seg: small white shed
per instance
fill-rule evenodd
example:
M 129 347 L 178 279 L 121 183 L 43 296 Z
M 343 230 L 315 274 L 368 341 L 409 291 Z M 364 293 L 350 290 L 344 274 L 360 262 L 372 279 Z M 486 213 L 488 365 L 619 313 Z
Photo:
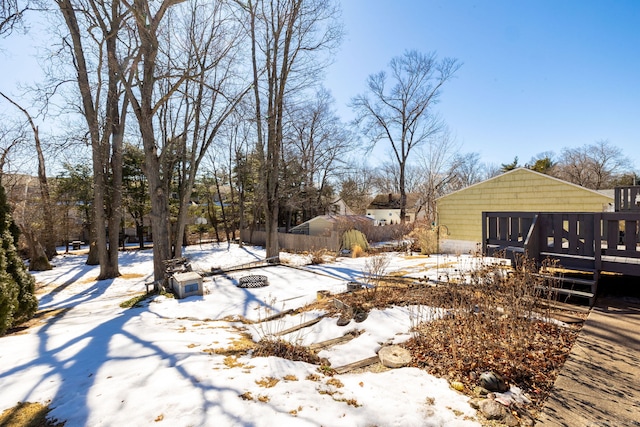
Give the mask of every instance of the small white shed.
M 172 290 L 173 290 L 178 299 L 196 295 L 202 296 L 204 294 L 203 289 L 203 281 L 201 276 L 196 272 L 186 272 L 182 273 L 177 273 L 172 276 L 171 281 Z

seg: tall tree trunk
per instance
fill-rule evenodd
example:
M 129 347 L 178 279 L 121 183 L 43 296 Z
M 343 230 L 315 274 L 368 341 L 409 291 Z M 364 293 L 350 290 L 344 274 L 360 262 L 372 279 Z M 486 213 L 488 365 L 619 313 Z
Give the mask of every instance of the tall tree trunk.
M 120 228 L 122 220 L 122 203 L 123 197 L 122 193 L 123 177 L 123 151 L 124 125 L 128 104 L 128 98 L 122 99 L 122 111 L 119 107 L 121 98 L 119 88 L 119 65 L 116 54 L 116 47 L 117 33 L 119 29 L 120 15 L 113 9 L 113 26 L 108 30 L 106 42 L 107 52 L 107 61 L 109 73 L 106 105 L 107 115 L 107 125 L 111 128 L 104 132 L 111 137 L 105 139 L 105 146 L 112 148 L 104 153 L 101 160 L 105 168 L 111 172 L 110 179 L 103 182 L 104 187 L 109 189 L 108 205 L 105 206 L 107 219 L 109 245 L 107 249 L 106 262 L 101 269 L 100 280 L 119 276 L 118 247 Z
M 406 222 L 405 218 L 406 218 L 407 201 L 405 181 L 405 172 L 406 158 L 403 159 L 399 166 L 400 172 L 399 182 L 400 196 L 400 222 L 401 224 Z
M 122 15 L 119 9 L 120 3 L 116 1 L 111 3 L 111 16 L 95 16 L 96 20 L 102 32 L 107 48 L 108 83 L 106 97 L 106 125 L 102 129 L 98 115 L 98 106 L 94 104 L 100 97 L 101 87 L 97 87 L 95 95 L 89 77 L 89 71 L 85 57 L 81 33 L 74 7 L 70 0 L 57 0 L 58 5 L 67 25 L 72 41 L 72 48 L 77 75 L 78 86 L 82 100 L 83 111 L 89 132 L 92 148 L 94 195 L 93 207 L 94 213 L 95 244 L 91 242 L 90 253 L 87 263 L 91 262 L 96 250 L 100 268 L 99 281 L 119 276 L 118 259 L 118 238 L 121 215 L 122 189 L 122 131 L 126 109 L 126 99 L 123 105 L 122 118 L 118 108 L 120 97 L 118 86 L 120 80 L 118 63 L 116 57 L 116 39 L 120 26 Z
M 25 237 L 29 251 L 29 271 L 42 271 L 51 270 L 52 268 L 43 248 L 33 230 L 22 225 L 20 225 L 21 232 Z
M 216 169 L 214 167 L 213 175 L 216 188 L 217 195 L 220 202 L 222 220 L 224 226 L 227 243 L 231 241 L 229 230 L 229 226 L 223 201 Z
M 145 249 L 144 240 L 144 223 L 143 219 L 139 220 L 141 221 L 135 220 L 136 230 L 136 235 L 138 239 L 139 243 L 139 249 L 141 250 Z
M 139 38 L 139 51 L 129 70 L 129 78 L 136 79 L 136 89 L 131 81 L 124 81 L 124 74 L 120 73 L 130 102 L 136 116 L 144 150 L 145 166 L 144 171 L 148 181 L 151 206 L 150 218 L 153 237 L 153 249 L 154 279 L 156 283 L 165 283 L 165 262 L 171 258 L 171 250 L 168 182 L 166 177 L 170 172 L 162 169 L 164 149 L 159 156 L 153 124 L 154 112 L 154 91 L 156 80 L 158 45 L 158 28 L 169 7 L 179 2 L 179 0 L 164 0 L 158 5 L 155 15 L 150 14 L 151 9 L 148 0 L 134 0 L 131 6 Z
M 44 232 L 43 236 L 44 244 L 44 250 L 49 261 L 57 254 L 56 243 L 56 237 L 54 231 L 53 215 L 51 205 L 51 200 L 47 176 L 46 175 L 45 160 L 40 141 L 38 129 L 37 126 L 34 130 L 35 143 L 38 159 L 38 177 L 42 201 Z
M 165 274 L 164 261 L 171 259 L 170 236 L 169 200 L 167 186 L 161 174 L 160 160 L 157 155 L 153 128 L 151 123 L 152 119 L 151 113 L 147 103 L 146 109 L 148 114 L 144 122 L 140 124 L 143 136 L 146 164 L 146 174 L 149 186 L 149 190 L 151 205 L 151 210 L 150 215 L 153 238 L 154 272 L 154 280 L 164 282 Z
M 190 194 L 183 190 L 180 200 L 180 206 L 178 211 L 178 215 L 175 226 L 175 234 L 173 238 L 173 245 L 174 247 L 173 256 L 177 258 L 182 256 L 182 246 L 185 241 L 188 212 L 188 207 L 190 204 Z M 192 188 L 192 186 L 188 186 L 188 188 Z

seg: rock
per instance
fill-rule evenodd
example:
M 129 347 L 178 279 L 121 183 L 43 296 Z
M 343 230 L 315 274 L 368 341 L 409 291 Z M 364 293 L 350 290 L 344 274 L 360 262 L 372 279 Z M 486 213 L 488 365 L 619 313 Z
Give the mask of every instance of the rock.
M 504 380 L 499 374 L 492 372 L 485 372 L 480 375 L 479 381 L 480 386 L 490 391 L 495 392 L 504 392 L 509 389 Z
M 378 354 L 381 362 L 385 367 L 392 368 L 399 368 L 408 365 L 412 360 L 410 352 L 408 350 L 396 345 L 381 348 Z
M 348 305 L 336 298 L 333 301 L 335 307 L 339 310 L 344 310 L 348 308 Z
M 508 411 L 507 414 L 503 417 L 502 422 L 504 424 L 509 427 L 518 427 L 520 424 L 517 418 L 510 413 Z
M 357 309 L 353 311 L 353 318 L 355 322 L 360 323 L 364 321 L 368 316 L 368 315 L 367 311 L 361 309 Z
M 499 403 L 494 400 L 490 399 L 485 399 L 479 402 L 479 409 L 483 416 L 489 420 L 501 420 L 509 414 L 505 407 Z
M 338 318 L 337 323 L 336 321 L 337 326 L 345 326 L 349 324 L 351 320 L 350 317 L 346 316 L 342 316 Z

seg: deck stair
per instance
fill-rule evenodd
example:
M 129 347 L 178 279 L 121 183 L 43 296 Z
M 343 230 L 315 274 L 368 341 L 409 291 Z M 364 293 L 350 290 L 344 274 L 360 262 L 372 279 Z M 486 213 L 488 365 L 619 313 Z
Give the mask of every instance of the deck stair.
M 590 306 L 594 304 L 600 275 L 606 273 L 640 277 L 640 186 L 615 187 L 615 211 L 597 212 L 482 212 L 482 224 L 483 254 L 511 259 L 513 266 L 522 256 L 534 261 L 543 276 L 549 279 L 542 287 L 559 298 L 588 300 Z M 550 263 L 553 267 L 544 272 L 544 267 Z
M 551 299 L 566 302 L 586 302 L 590 307 L 594 305 L 598 282 L 598 275 L 596 271 L 584 271 L 557 269 L 554 271 L 542 271 L 536 276 L 542 279 L 544 284 L 537 286 L 537 290 L 540 292 L 542 297 L 550 297 Z

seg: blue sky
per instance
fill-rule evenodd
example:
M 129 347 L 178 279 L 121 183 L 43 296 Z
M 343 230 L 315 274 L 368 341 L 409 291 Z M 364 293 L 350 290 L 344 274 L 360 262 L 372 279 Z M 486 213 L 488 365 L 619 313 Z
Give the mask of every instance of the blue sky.
M 604 139 L 621 148 L 640 171 L 640 0 L 474 0 L 341 0 L 346 36 L 332 66 L 328 68 L 325 84 L 336 99 L 339 112 L 346 121 L 354 116 L 348 104 L 352 97 L 364 91 L 367 75 L 385 69 L 391 58 L 411 49 L 427 52 L 436 51 L 439 57 L 455 57 L 464 64 L 454 79 L 446 85 L 437 108 L 465 152 L 479 152 L 483 162 L 495 164 L 508 163 L 517 155 L 522 165 L 541 152 L 553 151 L 557 154 L 565 147 L 577 147 Z M 0 39 L 0 90 L 16 95 L 15 80 L 28 82 L 40 75 L 32 47 L 41 42 L 36 39 L 41 32 L 36 26 L 29 35 Z M 387 149 L 375 150 L 377 157 L 385 157 Z M 0 105 L 0 112 L 9 110 L 6 104 Z
M 353 96 L 364 91 L 367 76 L 386 68 L 391 58 L 411 49 L 427 52 L 436 51 L 439 57 L 455 57 L 464 64 L 453 81 L 445 86 L 437 109 L 448 124 L 464 152 L 479 152 L 484 163 L 510 163 L 517 155 L 522 165 L 541 152 L 552 151 L 558 155 L 563 147 L 576 147 L 606 139 L 623 150 L 639 170 L 640 163 L 640 1 L 544 0 L 529 1 L 519 0 L 342 0 L 343 18 L 347 34 L 333 65 L 328 69 L 326 85 L 332 92 L 338 104 L 338 110 L 345 120 L 354 116 L 347 105 Z

